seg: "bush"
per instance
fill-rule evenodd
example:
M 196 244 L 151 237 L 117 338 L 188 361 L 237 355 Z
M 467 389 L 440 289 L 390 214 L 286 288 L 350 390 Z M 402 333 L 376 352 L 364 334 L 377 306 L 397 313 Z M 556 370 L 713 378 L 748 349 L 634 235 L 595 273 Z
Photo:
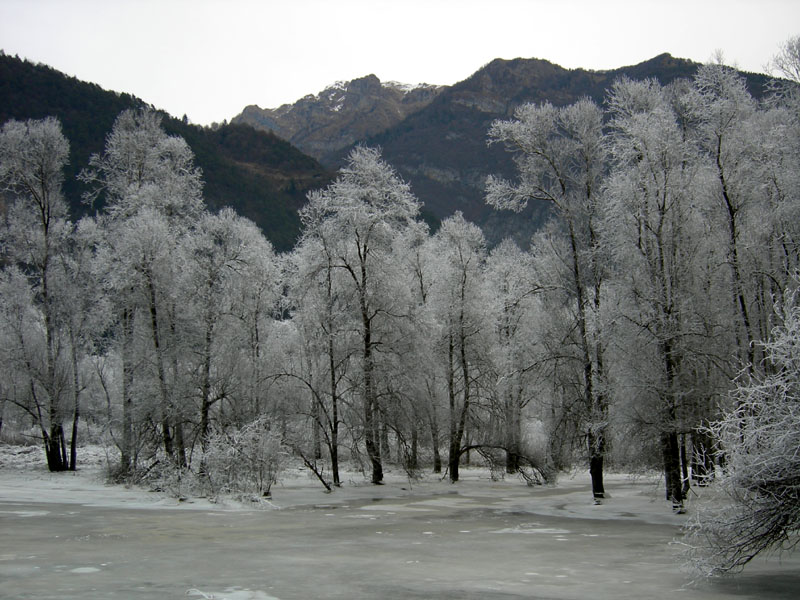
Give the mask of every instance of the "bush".
M 262 417 L 238 429 L 212 432 L 207 438 L 202 457 L 201 478 L 209 494 L 215 497 L 221 494 L 230 494 L 241 497 L 248 496 L 252 499 L 270 496 L 271 487 L 277 480 L 287 454 L 284 450 L 279 437 L 270 430 L 268 421 Z
M 764 345 L 767 351 L 766 374 L 741 380 L 733 398 L 733 406 L 709 431 L 719 442 L 719 448 L 725 458 L 725 467 L 707 500 L 687 527 L 686 541 L 689 564 L 696 571 L 706 576 L 739 571 L 757 555 L 763 552 L 792 550 L 799 543 L 800 519 L 800 307 L 794 305 L 781 314 L 783 324 L 774 330 L 771 341 Z

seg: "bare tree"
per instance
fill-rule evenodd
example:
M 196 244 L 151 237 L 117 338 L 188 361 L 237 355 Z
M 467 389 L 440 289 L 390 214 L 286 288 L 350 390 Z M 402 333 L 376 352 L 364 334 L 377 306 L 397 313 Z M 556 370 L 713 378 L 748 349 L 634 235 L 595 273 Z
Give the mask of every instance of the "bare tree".
M 796 83 L 800 83 L 800 34 L 789 38 L 779 46 L 779 50 L 768 63 L 766 66 L 766 70 L 771 73 L 784 77 Z

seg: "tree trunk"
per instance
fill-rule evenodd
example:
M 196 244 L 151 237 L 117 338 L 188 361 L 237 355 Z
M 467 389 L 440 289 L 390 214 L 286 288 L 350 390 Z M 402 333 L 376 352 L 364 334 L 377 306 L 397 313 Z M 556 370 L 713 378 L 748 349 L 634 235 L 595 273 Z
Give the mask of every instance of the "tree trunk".
M 462 314 L 459 341 L 459 364 L 463 381 L 462 403 L 459 411 L 456 407 L 456 398 L 454 386 L 454 375 L 452 367 L 449 375 L 451 414 L 451 431 L 449 451 L 449 465 L 450 479 L 453 484 L 459 480 L 459 465 L 461 454 L 461 447 L 466 427 L 466 421 L 470 406 L 470 399 L 469 370 L 466 358 L 466 337 L 463 327 L 463 316 Z M 453 346 L 452 341 L 450 345 L 451 365 L 452 365 Z M 456 411 L 459 415 L 456 420 Z
M 376 485 L 383 483 L 383 471 L 380 450 L 380 441 L 377 429 L 377 397 L 374 387 L 374 366 L 371 323 L 369 312 L 367 296 L 367 271 L 365 262 L 366 250 L 358 252 L 362 258 L 360 268 L 361 278 L 359 284 L 359 299 L 362 323 L 362 340 L 364 387 L 365 444 L 372 471 L 371 482 Z
M 80 416 L 80 387 L 76 344 L 74 333 L 70 326 L 71 350 L 71 357 L 73 381 L 73 402 L 74 402 L 70 444 L 69 470 L 75 471 L 77 467 L 77 452 L 78 424 Z
M 185 420 L 183 407 L 179 405 L 176 406 L 173 399 L 176 395 L 174 390 L 177 385 L 179 374 L 178 358 L 176 350 L 177 344 L 176 320 L 175 316 L 177 313 L 176 307 L 173 302 L 172 309 L 172 317 L 170 320 L 170 331 L 172 335 L 172 349 L 170 353 L 172 365 L 173 381 L 173 391 L 171 392 L 168 406 L 174 419 L 174 437 L 177 448 L 177 466 L 185 469 L 188 465 L 186 454 L 186 446 L 184 434 L 184 426 Z M 211 352 L 211 339 L 208 340 L 209 346 L 207 354 L 210 362 Z M 211 335 L 211 329 L 208 329 L 207 335 Z
M 133 403 L 131 391 L 133 376 L 131 353 L 133 322 L 133 315 L 126 307 L 122 312 L 121 320 L 122 330 L 121 349 L 122 367 L 122 434 L 120 464 L 120 473 L 121 477 L 127 477 L 134 466 L 133 449 Z
M 454 345 L 451 333 L 448 339 L 448 356 L 447 379 L 448 384 L 449 418 L 448 453 L 448 471 L 451 483 L 458 481 L 459 474 L 458 470 L 460 457 L 460 440 L 458 436 L 456 405 L 455 378 L 453 365 L 454 355 Z
M 77 467 L 77 449 L 78 429 L 78 425 L 80 413 L 79 405 L 76 398 L 76 403 L 74 409 L 71 433 L 69 465 L 69 470 L 75 471 Z
M 678 434 L 674 431 L 662 433 L 661 440 L 665 477 L 666 499 L 672 502 L 673 508 L 676 513 L 684 513 L 682 484 L 681 477 L 680 452 Z
M 418 470 L 418 429 L 416 415 L 414 415 L 414 420 L 411 426 L 411 448 L 408 467 L 412 472 Z
M 505 467 L 506 473 L 511 474 L 517 473 L 520 468 L 521 434 L 521 410 L 519 404 L 519 397 L 512 392 L 509 392 L 506 402 L 506 439 L 505 443 L 506 449 L 506 463 Z
M 686 434 L 682 433 L 679 436 L 679 446 L 681 470 L 681 496 L 684 500 L 688 496 L 688 492 L 690 488 L 689 465 L 689 462 L 686 450 Z
M 207 314 L 206 319 L 206 328 L 204 339 L 202 376 L 201 377 L 201 413 L 200 436 L 202 448 L 205 450 L 207 446 L 207 438 L 210 425 L 211 393 L 211 358 L 213 335 L 213 326 L 211 317 Z
M 322 409 L 319 402 L 316 397 L 312 397 L 313 414 L 312 423 L 312 431 L 313 453 L 314 460 L 320 460 L 322 456 L 321 427 Z
M 336 487 L 341 485 L 339 472 L 338 455 L 338 434 L 339 426 L 338 389 L 336 378 L 335 361 L 333 339 L 332 333 L 329 333 L 328 344 L 328 351 L 330 378 L 331 400 L 330 446 L 329 451 L 330 453 L 333 482 Z
M 431 415 L 429 420 L 431 435 L 431 440 L 433 456 L 433 473 L 441 473 L 442 467 L 442 463 L 439 445 L 439 432 L 438 421 L 435 412 L 435 407 L 432 407 Z
M 382 411 L 378 413 L 381 415 L 380 422 L 380 435 L 381 455 L 382 459 L 391 461 L 391 454 L 389 440 L 389 430 L 385 415 Z
M 729 262 L 731 270 L 733 299 L 739 313 L 744 339 L 737 335 L 737 339 L 749 372 L 753 373 L 755 368 L 754 359 L 754 346 L 750 319 L 744 293 L 744 286 L 741 274 L 738 247 L 738 240 L 739 236 L 737 222 L 738 208 L 730 196 L 723 166 L 721 160 L 721 147 L 718 146 L 716 157 L 718 174 L 724 203 L 727 213 Z
M 43 430 L 46 456 L 49 472 L 59 472 L 67 470 L 67 454 L 62 424 L 56 422 L 51 425 L 49 434 Z
M 714 477 L 713 441 L 703 430 L 695 430 L 692 434 L 691 438 L 692 442 L 692 476 L 699 486 L 706 486 Z
M 602 401 L 595 397 L 594 380 L 595 370 L 591 355 L 591 346 L 587 326 L 585 299 L 586 292 L 582 278 L 577 238 L 571 218 L 567 218 L 568 228 L 572 254 L 572 266 L 574 282 L 576 287 L 576 307 L 578 315 L 578 325 L 583 363 L 584 395 L 585 408 L 590 421 L 590 427 L 597 429 L 598 409 L 602 406 Z M 590 431 L 588 438 L 590 459 L 590 475 L 592 483 L 592 493 L 595 501 L 603 498 L 605 494 L 603 483 L 603 459 L 605 442 L 602 431 Z M 597 301 L 599 291 L 595 288 Z
M 596 503 L 605 497 L 603 478 L 603 471 L 605 443 L 605 438 L 602 431 L 594 432 L 590 431 L 588 436 L 588 441 L 590 457 L 590 473 L 592 485 L 592 493 Z
M 183 422 L 179 415 L 174 427 L 175 441 L 177 448 L 177 465 L 181 468 L 187 467 L 186 449 Z
M 165 452 L 170 459 L 174 458 L 174 449 L 169 418 L 170 414 L 169 395 L 167 388 L 163 351 L 159 333 L 159 322 L 155 288 L 151 277 L 148 273 L 147 281 L 149 294 L 149 306 L 152 340 L 155 353 L 157 372 L 161 403 L 160 409 L 161 413 L 162 439 Z

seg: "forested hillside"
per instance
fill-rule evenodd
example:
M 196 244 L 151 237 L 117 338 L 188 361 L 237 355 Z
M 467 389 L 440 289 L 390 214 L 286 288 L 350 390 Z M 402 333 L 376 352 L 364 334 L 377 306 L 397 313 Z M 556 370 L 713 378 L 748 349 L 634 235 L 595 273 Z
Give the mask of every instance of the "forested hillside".
M 259 225 L 276 247 L 282 250 L 289 250 L 296 240 L 300 226 L 296 211 L 304 204 L 306 193 L 330 180 L 331 175 L 315 161 L 276 136 L 238 125 L 223 125 L 214 129 L 194 126 L 182 120 L 165 115 L 163 126 L 168 133 L 183 137 L 191 147 L 204 176 L 204 198 L 210 207 L 230 206 Z M 88 164 L 90 155 L 102 151 L 106 137 L 119 113 L 125 109 L 145 106 L 145 102 L 131 95 L 106 91 L 94 84 L 83 82 L 41 64 L 37 64 L 0 54 L 0 124 L 12 118 L 19 120 L 36 119 L 52 116 L 59 118 L 70 144 L 70 154 L 65 173 L 64 191 L 73 216 L 78 217 L 91 209 L 82 203 L 82 194 L 88 190 L 75 178 Z

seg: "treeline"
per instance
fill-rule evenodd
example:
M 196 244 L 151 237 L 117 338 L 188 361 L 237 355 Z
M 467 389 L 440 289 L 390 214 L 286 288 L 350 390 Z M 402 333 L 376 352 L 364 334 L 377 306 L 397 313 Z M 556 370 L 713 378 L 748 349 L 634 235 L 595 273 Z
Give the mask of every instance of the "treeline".
M 162 126 L 166 133 L 184 138 L 194 154 L 196 163 L 203 173 L 205 203 L 212 211 L 230 205 L 240 214 L 254 221 L 277 248 L 286 252 L 296 244 L 300 228 L 297 212 L 309 190 L 326 185 L 333 175 L 314 160 L 274 135 L 230 123 L 203 128 L 163 113 Z M 132 95 L 104 90 L 98 85 L 81 81 L 42 64 L 36 64 L 0 53 L 0 124 L 12 119 L 21 121 L 57 116 L 70 143 L 69 153 L 64 169 L 63 194 L 73 220 L 102 209 L 102 199 L 88 205 L 83 199 L 89 188 L 77 176 L 87 165 L 91 155 L 102 153 L 106 136 L 122 110 L 139 110 L 148 106 L 144 101 Z
M 762 345 L 795 296 L 800 228 L 800 106 L 795 88 L 781 88 L 760 102 L 753 99 L 735 70 L 707 64 L 691 79 L 670 84 L 620 79 L 610 88 L 603 107 L 587 99 L 568 106 L 525 105 L 489 130 L 489 142 L 504 145 L 517 161 L 518 179 L 489 178 L 485 198 L 498 210 L 522 210 L 529 202 L 551 205 L 553 218 L 524 251 L 509 241 L 489 249 L 480 229 L 456 213 L 431 235 L 410 189 L 374 149 L 356 148 L 334 182 L 308 195 L 300 239 L 292 251 L 278 255 L 254 223 L 227 209 L 211 213 L 203 202 L 201 175 L 184 139 L 166 134 L 156 113 L 146 109 L 122 111 L 101 152 L 93 155 L 78 176 L 104 208 L 99 215 L 71 222 L 61 192 L 68 144 L 56 119 L 6 122 L 0 135 L 0 178 L 6 191 L 0 288 L 0 390 L 5 427 L 38 429 L 52 471 L 76 468 L 79 420 L 92 421 L 118 451 L 115 476 L 124 479 L 169 469 L 213 478 L 222 447 L 266 453 L 290 452 L 301 458 L 326 486 L 339 485 L 341 458 L 360 466 L 377 485 L 387 463 L 402 465 L 410 475 L 428 468 L 458 480 L 461 461 L 476 453 L 497 472 L 522 473 L 531 481 L 550 481 L 561 468 L 588 463 L 595 499 L 601 501 L 605 463 L 663 468 L 667 495 L 679 512 L 691 478 L 710 479 L 722 457 L 706 426 L 725 412 L 738 377 L 756 377 L 774 368 Z

